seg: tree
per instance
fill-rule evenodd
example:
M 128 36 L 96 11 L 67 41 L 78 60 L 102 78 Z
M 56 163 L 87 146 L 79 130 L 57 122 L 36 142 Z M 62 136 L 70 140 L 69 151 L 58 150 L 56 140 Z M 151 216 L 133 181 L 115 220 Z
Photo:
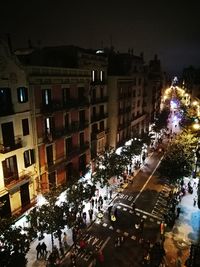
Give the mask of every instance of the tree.
M 142 140 L 138 138 L 134 138 L 131 143 L 131 145 L 125 146 L 122 148 L 121 155 L 123 161 L 123 165 L 127 166 L 128 165 L 132 165 L 132 161 L 133 157 L 141 154 L 142 150 L 143 144 Z
M 0 251 L 0 266 L 5 267 L 13 267 L 17 266 L 21 267 L 25 267 L 27 263 L 26 254 L 28 252 L 30 245 L 30 241 L 27 236 L 27 235 L 22 233 L 22 228 L 14 225 L 14 219 L 12 218 L 8 219 L 2 218 L 0 220 L 0 240 L 1 244 Z
M 102 187 L 107 186 L 108 188 L 109 183 L 109 179 L 114 176 L 115 176 L 119 177 L 124 171 L 126 167 L 127 163 L 125 164 L 124 158 L 117 154 L 116 154 L 114 149 L 110 147 L 103 153 L 105 154 L 98 155 L 97 159 L 96 160 L 96 167 L 95 172 L 92 177 L 92 180 L 94 184 L 98 183 L 99 182 L 101 186 Z
M 59 238 L 60 242 L 61 240 L 61 230 L 65 228 L 66 222 L 65 220 L 63 207 L 58 205 L 58 197 L 62 191 L 62 189 L 60 188 L 52 188 L 49 192 L 44 195 L 45 199 L 46 199 L 46 203 L 30 212 L 28 216 L 27 215 L 28 220 L 31 224 L 31 229 L 30 227 L 29 231 L 33 231 L 40 234 L 39 238 L 43 238 L 43 233 L 50 234 L 51 236 L 52 246 L 53 248 L 54 242 L 54 236 Z
M 66 194 L 66 202 L 67 202 L 73 219 L 71 220 L 72 224 L 75 223 L 77 216 L 78 212 L 81 215 L 84 208 L 84 202 L 87 202 L 94 196 L 96 188 L 95 186 L 83 181 L 77 181 L 77 182 L 73 184 L 67 189 Z
M 181 179 L 185 176 L 191 175 L 191 173 L 193 169 L 194 158 L 194 154 L 193 150 L 197 141 L 197 140 L 194 135 L 187 131 L 184 131 L 183 133 L 178 136 L 177 137 L 168 147 L 161 163 L 158 170 L 160 175 L 161 176 L 169 178 L 172 183 L 175 183 Z
M 158 113 L 157 117 L 155 121 L 155 124 L 153 128 L 154 131 L 158 133 L 159 132 L 164 128 L 166 128 L 168 124 L 168 119 L 170 112 L 169 108 L 163 108 L 159 114 Z

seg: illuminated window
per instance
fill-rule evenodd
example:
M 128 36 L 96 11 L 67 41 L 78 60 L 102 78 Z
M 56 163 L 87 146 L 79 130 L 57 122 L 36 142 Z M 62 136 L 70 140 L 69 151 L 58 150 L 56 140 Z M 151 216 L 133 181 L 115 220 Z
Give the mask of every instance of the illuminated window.
M 25 87 L 19 87 L 18 89 L 17 87 L 18 102 L 20 103 L 24 103 L 28 101 L 28 89 Z
M 33 149 L 29 149 L 29 150 L 24 151 L 24 165 L 26 168 L 30 166 L 35 163 L 35 158 L 34 151 Z
M 49 89 L 43 89 L 42 92 L 42 101 L 44 105 L 50 105 L 51 103 L 51 90 Z

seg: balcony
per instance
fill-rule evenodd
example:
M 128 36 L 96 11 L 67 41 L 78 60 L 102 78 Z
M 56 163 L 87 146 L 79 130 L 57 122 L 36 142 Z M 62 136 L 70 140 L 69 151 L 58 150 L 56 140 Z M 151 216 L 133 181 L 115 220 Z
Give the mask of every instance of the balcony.
M 78 156 L 82 153 L 84 153 L 88 148 L 89 150 L 89 142 L 86 142 L 80 145 L 74 146 L 73 146 L 65 153 L 67 154 L 66 156 L 62 154 L 62 155 L 57 156 L 57 157 L 53 162 L 47 163 L 46 164 L 46 170 L 49 172 L 51 172 L 64 165 L 68 162 L 73 158 Z
M 66 102 L 58 101 L 50 101 L 52 102 L 48 105 L 41 105 L 41 113 L 46 114 L 50 114 L 54 112 L 59 111 L 66 109 L 69 110 L 74 108 L 78 108 L 86 106 L 89 106 L 89 99 L 87 97 L 84 97 L 80 98 L 71 98 L 67 101 Z
M 52 102 L 48 105 L 44 105 L 44 103 L 41 107 L 41 113 L 46 114 L 50 114 L 54 112 L 59 111 L 63 109 L 63 105 L 61 101 L 50 101 Z
M 25 183 L 26 181 L 30 181 L 32 177 L 32 173 L 30 172 L 28 172 L 24 170 L 22 172 L 13 174 L 10 174 L 10 176 L 5 178 L 4 176 L 4 178 L 5 188 L 6 186 L 7 190 L 13 189 L 15 187 L 19 187 Z
M 12 103 L 5 102 L 7 103 L 2 103 L 0 111 L 0 117 L 7 116 L 14 114 L 14 110 L 13 105 Z
M 66 109 L 70 109 L 84 107 L 86 106 L 87 108 L 89 105 L 89 99 L 87 97 L 83 97 L 81 98 L 71 98 L 66 102 L 63 103 L 63 107 Z
M 91 98 L 91 103 L 92 105 L 101 103 L 108 102 L 108 96 L 101 96 L 103 97 L 95 98 Z
M 101 114 L 96 114 L 96 115 L 91 117 L 91 121 L 92 123 L 96 121 L 98 121 L 104 119 L 108 117 L 108 113 L 99 113 Z
M 8 146 L 9 145 L 5 146 L 1 141 L 0 144 L 0 153 L 3 154 L 13 151 L 17 149 L 22 148 L 22 140 L 20 136 L 16 136 L 18 137 L 15 137 L 15 139 L 13 143 Z
M 51 133 L 48 133 L 44 134 L 43 138 L 43 142 L 46 143 L 50 143 L 57 139 L 58 139 L 65 136 L 72 135 L 70 134 L 75 133 L 83 130 L 89 126 L 89 121 L 85 120 L 87 121 L 81 122 L 75 121 L 71 122 L 71 123 L 67 128 L 65 127 L 53 129 Z
M 91 140 L 97 140 L 102 138 L 105 137 L 105 131 L 103 130 L 98 130 L 98 131 L 91 133 Z

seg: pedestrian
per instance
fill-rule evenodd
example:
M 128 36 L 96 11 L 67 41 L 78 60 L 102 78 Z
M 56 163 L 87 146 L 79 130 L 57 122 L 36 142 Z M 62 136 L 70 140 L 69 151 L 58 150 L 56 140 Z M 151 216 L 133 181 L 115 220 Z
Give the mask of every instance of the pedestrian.
M 83 212 L 83 219 L 85 224 L 86 224 L 86 220 L 87 216 L 86 212 Z
M 67 239 L 67 235 L 64 231 L 63 242 L 65 250 L 68 246 Z
M 93 218 L 93 210 L 91 209 L 88 211 L 90 220 L 91 222 Z
M 47 253 L 47 247 L 44 241 L 41 246 L 41 255 L 42 257 L 46 257 Z
M 95 206 L 97 210 L 97 208 L 98 202 L 96 197 L 95 201 Z
M 112 199 L 112 190 L 110 190 L 109 194 L 110 192 L 110 199 Z
M 37 255 L 37 261 L 41 256 L 41 246 L 40 241 L 36 247 Z
M 193 205 L 195 208 L 197 200 L 196 195 L 193 199 Z
M 102 263 L 104 262 L 104 256 L 101 250 L 99 250 L 98 257 L 99 262 Z
M 95 202 L 93 198 L 91 200 L 91 204 L 93 210 Z

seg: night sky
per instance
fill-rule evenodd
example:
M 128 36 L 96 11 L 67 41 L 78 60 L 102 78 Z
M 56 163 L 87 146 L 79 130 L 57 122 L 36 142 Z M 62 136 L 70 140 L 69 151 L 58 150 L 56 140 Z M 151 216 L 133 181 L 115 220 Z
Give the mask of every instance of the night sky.
M 87 48 L 98 48 L 113 45 L 116 51 L 127 52 L 129 48 L 133 48 L 135 54 L 138 55 L 144 51 L 144 58 L 146 62 L 157 54 L 160 59 L 164 70 L 176 74 L 182 71 L 182 68 L 189 65 L 200 66 L 200 1 L 196 0 L 142 0 L 102 0 L 98 1 L 92 0 L 1 0 L 0 31 L 1 38 L 5 33 L 10 33 L 14 49 L 28 46 L 28 39 L 31 39 L 33 45 L 37 45 L 39 39 L 41 42 L 41 46 L 68 45 L 72 44 Z

